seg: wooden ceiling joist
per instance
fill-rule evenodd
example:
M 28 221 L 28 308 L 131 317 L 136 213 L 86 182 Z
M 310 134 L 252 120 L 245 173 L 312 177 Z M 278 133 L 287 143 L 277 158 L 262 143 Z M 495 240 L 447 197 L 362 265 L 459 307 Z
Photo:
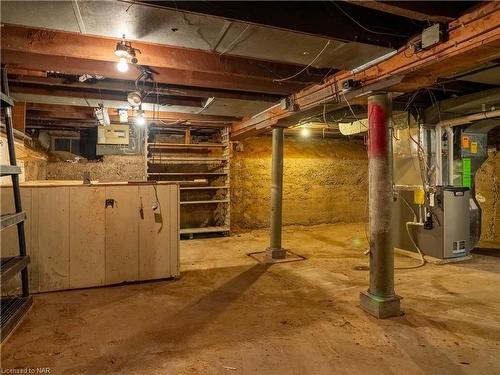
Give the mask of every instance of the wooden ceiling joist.
M 27 85 L 14 82 L 10 84 L 10 89 L 12 93 L 16 93 L 40 95 L 45 95 L 62 97 L 118 101 L 127 102 L 127 92 L 123 92 L 96 90 L 90 87 L 85 88 L 75 88 L 35 85 Z M 158 96 L 158 103 L 161 105 L 168 105 L 194 107 L 202 108 L 205 98 L 168 96 L 160 95 L 162 96 Z M 156 103 L 157 99 L 156 95 L 150 95 L 143 100 L 144 103 Z
M 325 70 L 310 68 L 286 82 L 277 82 L 276 79 L 296 74 L 301 70 L 302 66 L 250 59 L 191 49 L 138 42 L 133 42 L 133 46 L 142 52 L 138 56 L 140 64 L 148 66 L 157 71 L 156 80 L 161 83 L 174 84 L 276 94 L 284 94 L 292 92 L 308 84 L 321 81 L 325 74 Z M 109 38 L 85 35 L 74 33 L 9 25 L 3 25 L 1 37 L 2 62 L 18 69 L 44 70 L 75 74 L 91 73 L 111 78 L 135 80 L 139 74 L 133 66 L 125 74 L 116 70 L 117 57 L 113 54 L 118 40 Z
M 363 100 L 373 91 L 409 92 L 432 85 L 441 77 L 452 76 L 489 62 L 500 57 L 500 2 L 487 2 L 460 17 L 448 25 L 449 34 L 447 40 L 428 50 L 415 52 L 411 44 L 401 48 L 397 54 L 360 72 L 342 71 L 331 76 L 322 84 L 316 84 L 299 91 L 292 95 L 294 106 L 293 110 L 276 106 L 234 125 L 232 129 L 232 137 L 236 139 L 267 131 L 274 126 L 289 126 L 297 122 L 309 111 L 317 110 L 327 103 L 333 103 L 340 108 L 347 105 L 346 98 L 352 102 Z M 341 91 L 342 83 L 349 79 L 360 80 L 360 87 L 348 93 Z
M 127 80 L 117 80 L 107 79 L 88 82 L 82 82 L 78 81 L 77 76 L 47 76 L 30 73 L 34 71 L 22 71 L 14 69 L 9 69 L 9 81 L 11 86 L 18 84 L 33 85 L 42 85 L 45 87 L 74 88 L 115 91 L 126 93 L 137 90 L 135 81 Z M 151 81 L 145 84 L 141 82 L 140 87 L 148 91 L 152 91 L 156 94 L 183 97 L 193 97 L 206 98 L 211 97 L 244 100 L 253 100 L 271 102 L 277 102 L 284 96 L 271 94 L 247 92 L 209 88 L 201 88 L 177 85 L 172 85 L 158 84 L 155 86 Z
M 379 11 L 419 21 L 426 21 L 442 23 L 447 23 L 452 21 L 458 16 L 461 9 L 463 9 L 462 5 L 471 6 L 470 1 L 462 1 L 460 2 L 452 1 L 384 1 L 366 0 L 362 1 L 357 0 L 346 0 L 354 5 L 368 8 L 374 10 Z
M 90 107 L 33 103 L 27 103 L 27 128 L 36 123 L 53 122 L 63 122 L 89 124 L 97 125 L 97 121 L 94 115 L 94 109 Z M 172 125 L 176 123 L 183 125 L 189 125 L 199 127 L 203 126 L 210 127 L 215 126 L 217 127 L 229 125 L 242 119 L 237 117 L 199 114 L 157 111 L 145 111 L 144 114 L 147 119 L 156 121 L 160 123 L 163 121 Z M 108 108 L 108 113 L 112 122 L 119 122 L 118 108 Z M 130 118 L 136 115 L 136 111 L 129 109 L 128 114 Z

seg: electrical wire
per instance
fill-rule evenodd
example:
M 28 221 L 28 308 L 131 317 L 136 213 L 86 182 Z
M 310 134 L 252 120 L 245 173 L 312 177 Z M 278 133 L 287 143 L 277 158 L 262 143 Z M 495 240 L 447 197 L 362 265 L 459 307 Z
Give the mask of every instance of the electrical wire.
M 223 52 L 219 53 L 219 56 L 221 56 L 230 51 L 239 40 L 241 37 L 248 29 L 248 28 L 252 25 L 248 24 L 246 26 L 238 35 L 228 46 Z
M 308 69 L 313 64 L 317 61 L 317 60 L 323 53 L 329 45 L 331 41 L 329 40 L 328 40 L 323 48 L 310 63 L 301 70 L 295 74 L 285 78 L 277 79 L 273 79 L 273 82 L 281 82 L 289 80 L 296 77 Z
M 391 33 L 374 31 L 364 26 L 356 20 L 351 16 L 344 10 L 334 1 L 330 2 L 335 6 L 347 17 L 353 22 L 364 30 L 373 34 L 384 35 L 389 36 L 393 36 L 407 39 L 409 36 Z
M 414 209 L 404 197 L 399 193 L 397 193 L 397 194 L 412 212 L 414 216 L 414 222 L 406 222 L 406 230 L 411 242 L 416 249 L 420 256 L 420 264 L 416 265 L 417 266 L 399 267 L 395 267 L 395 269 L 402 270 L 419 268 L 425 265 L 426 261 L 422 251 L 421 250 L 414 240 L 412 235 L 409 229 L 409 225 L 413 224 L 418 225 L 420 224 L 416 223 L 417 217 L 416 211 Z

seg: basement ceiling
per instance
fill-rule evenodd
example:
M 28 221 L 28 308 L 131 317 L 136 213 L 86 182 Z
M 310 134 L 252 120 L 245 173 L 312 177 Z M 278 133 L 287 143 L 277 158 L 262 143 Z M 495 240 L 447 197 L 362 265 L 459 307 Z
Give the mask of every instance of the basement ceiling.
M 117 1 L 34 1 L 24 2 L 19 7 L 19 2 L 2 1 L 2 22 L 31 27 L 37 27 L 109 37 L 119 39 L 124 33 L 127 39 L 196 49 L 272 61 L 294 64 L 307 65 L 328 44 L 328 39 L 274 28 L 255 25 L 209 16 L 187 13 L 169 9 L 161 9 L 147 5 Z M 328 47 L 312 66 L 318 68 L 352 69 L 389 52 L 393 49 L 361 43 L 330 40 Z
M 207 115 L 221 115 L 239 117 L 246 117 L 262 111 L 273 105 L 268 102 L 243 100 L 226 98 L 216 98 L 205 108 L 198 108 L 185 106 L 165 105 L 159 106 L 149 103 L 143 103 L 143 109 L 146 110 L 168 112 L 189 113 L 193 114 L 200 113 Z M 17 93 L 10 94 L 15 100 L 33 103 L 53 104 L 60 105 L 97 107 L 102 103 L 105 107 L 116 108 L 130 108 L 129 104 L 125 101 L 90 99 L 44 95 Z
M 488 84 L 495 85 L 500 85 L 500 66 L 497 65 L 490 68 L 480 70 L 480 71 L 476 72 L 460 77 L 461 80 L 472 82 Z

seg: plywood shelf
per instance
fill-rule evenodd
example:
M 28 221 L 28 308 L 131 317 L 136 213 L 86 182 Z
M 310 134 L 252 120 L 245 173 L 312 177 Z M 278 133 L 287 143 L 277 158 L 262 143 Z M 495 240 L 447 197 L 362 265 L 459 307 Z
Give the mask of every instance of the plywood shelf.
M 211 176 L 218 176 L 227 175 L 227 172 L 149 172 L 148 175 L 155 176 L 206 176 L 204 175 Z
M 148 143 L 148 147 L 152 148 L 175 149 L 200 149 L 217 148 L 221 149 L 225 147 L 225 145 L 221 144 L 214 143 L 210 143 L 188 144 L 166 143 Z
M 180 187 L 180 190 L 212 190 L 225 189 L 229 189 L 229 186 L 191 186 L 189 187 Z
M 224 203 L 228 203 L 229 201 L 228 199 L 225 199 L 221 200 L 208 200 L 190 201 L 181 201 L 180 203 L 181 205 L 196 204 L 207 204 Z
M 216 164 L 223 163 L 227 160 L 225 158 L 201 157 L 153 157 L 147 159 L 149 164 L 153 165 L 158 164 Z
M 180 234 L 195 234 L 210 233 L 225 232 L 229 232 L 231 228 L 224 226 L 212 226 L 210 227 L 192 228 L 188 228 L 180 229 Z

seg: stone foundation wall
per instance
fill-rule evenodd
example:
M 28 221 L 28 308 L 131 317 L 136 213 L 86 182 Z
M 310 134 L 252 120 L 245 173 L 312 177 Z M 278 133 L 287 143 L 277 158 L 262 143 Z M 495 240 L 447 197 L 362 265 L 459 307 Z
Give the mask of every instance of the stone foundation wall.
M 285 225 L 295 224 L 306 225 L 325 223 L 363 221 L 367 219 L 367 156 L 365 147 L 362 143 L 353 141 L 315 138 L 301 138 L 294 136 L 285 138 L 284 153 L 283 221 Z M 231 224 L 234 229 L 249 229 L 269 226 L 270 189 L 271 185 L 271 136 L 259 136 L 241 141 L 242 152 L 234 151 L 231 168 Z
M 46 168 L 46 179 L 53 180 L 82 180 L 84 172 L 89 171 L 92 180 L 107 181 L 116 181 L 139 180 L 144 179 L 145 173 L 144 155 L 109 155 L 103 157 L 102 161 L 91 161 L 83 160 L 76 162 L 68 162 L 62 161 L 48 162 Z
M 482 229 L 481 240 L 496 243 L 500 246 L 500 152 L 496 151 L 490 151 L 489 156 L 476 175 L 476 197 L 482 209 Z

